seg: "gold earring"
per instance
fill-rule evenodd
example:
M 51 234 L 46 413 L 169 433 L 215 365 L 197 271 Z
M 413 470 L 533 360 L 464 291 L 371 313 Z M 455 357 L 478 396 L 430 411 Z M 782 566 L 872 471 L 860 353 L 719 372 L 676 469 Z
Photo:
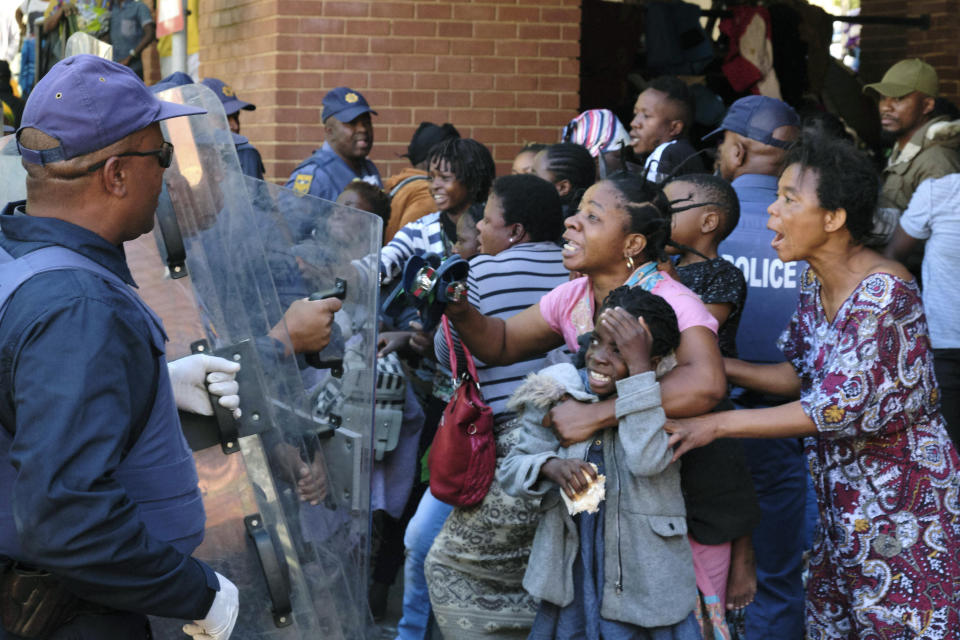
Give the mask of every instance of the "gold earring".
M 627 265 L 629 270 L 632 271 L 635 269 L 634 261 L 632 257 L 633 256 L 625 256 Z

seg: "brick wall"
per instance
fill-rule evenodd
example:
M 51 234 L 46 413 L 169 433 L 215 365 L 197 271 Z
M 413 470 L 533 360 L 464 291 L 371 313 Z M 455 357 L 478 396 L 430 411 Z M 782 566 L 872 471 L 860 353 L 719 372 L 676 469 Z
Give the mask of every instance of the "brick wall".
M 479 0 L 475 1 L 381 0 L 204 0 L 200 14 L 201 75 L 220 77 L 231 84 L 242 98 L 257 104 L 257 111 L 242 115 L 242 130 L 262 152 L 269 180 L 285 180 L 296 164 L 322 143 L 321 100 L 328 89 L 344 84 L 362 92 L 379 115 L 374 117 L 376 140 L 371 156 L 384 176 L 409 165 L 399 157 L 420 121 L 452 122 L 464 136 L 475 138 L 491 148 L 500 173 L 506 172 L 513 157 L 525 142 L 555 142 L 563 125 L 576 114 L 578 108 L 580 15 L 579 0 Z
M 960 9 L 960 0 L 913 0 L 906 2 L 899 0 L 861 0 L 861 14 L 868 15 L 918 16 L 924 14 L 930 14 L 931 28 L 925 31 L 915 28 L 906 28 L 901 26 L 865 25 L 862 31 L 861 76 L 866 83 L 879 81 L 886 69 L 898 60 L 909 57 L 918 57 L 933 65 L 937 69 L 941 84 L 941 94 L 955 102 L 960 102 L 960 23 L 956 18 Z

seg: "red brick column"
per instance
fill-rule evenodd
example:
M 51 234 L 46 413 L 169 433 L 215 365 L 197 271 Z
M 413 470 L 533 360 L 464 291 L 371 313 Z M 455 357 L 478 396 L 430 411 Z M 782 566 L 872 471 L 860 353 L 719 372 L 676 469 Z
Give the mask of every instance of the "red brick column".
M 201 75 L 218 76 L 232 85 L 243 99 L 257 104 L 257 111 L 242 115 L 243 132 L 261 150 L 270 180 L 284 181 L 294 166 L 322 142 L 321 101 L 327 90 L 343 84 L 362 92 L 379 115 L 374 117 L 376 140 L 371 157 L 385 176 L 408 164 L 400 155 L 420 121 L 451 122 L 464 134 L 490 146 L 502 174 L 524 142 L 557 142 L 561 127 L 578 112 L 580 0 L 480 0 L 473 2 L 358 0 L 213 0 L 201 3 Z

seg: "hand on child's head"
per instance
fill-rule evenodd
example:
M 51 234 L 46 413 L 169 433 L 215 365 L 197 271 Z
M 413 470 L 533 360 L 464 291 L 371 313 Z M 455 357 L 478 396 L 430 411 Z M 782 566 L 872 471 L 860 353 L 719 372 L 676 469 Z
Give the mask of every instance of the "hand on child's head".
M 605 309 L 601 315 L 596 329 L 600 335 L 616 344 L 622 357 L 626 364 L 630 375 L 635 375 L 652 369 L 650 350 L 652 343 L 652 336 L 646 323 L 642 318 L 636 318 L 620 307 Z

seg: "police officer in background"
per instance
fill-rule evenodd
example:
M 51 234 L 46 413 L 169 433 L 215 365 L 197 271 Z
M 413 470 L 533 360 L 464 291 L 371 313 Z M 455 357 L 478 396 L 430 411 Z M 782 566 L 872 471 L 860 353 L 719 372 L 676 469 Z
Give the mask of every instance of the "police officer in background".
M 298 192 L 333 201 L 353 179 L 359 179 L 382 188 L 380 175 L 374 164 L 367 158 L 373 146 L 374 136 L 371 114 L 377 115 L 360 93 L 346 87 L 338 87 L 327 93 L 323 99 L 322 120 L 324 124 L 325 140 L 321 148 L 317 150 L 294 170 L 285 186 Z
M 740 358 L 752 362 L 780 362 L 784 359 L 775 343 L 797 307 L 799 278 L 802 267 L 795 263 L 782 263 L 770 245 L 772 234 L 766 229 L 767 209 L 777 198 L 777 186 L 781 163 L 786 150 L 799 135 L 801 121 L 792 107 L 779 100 L 764 96 L 749 96 L 733 102 L 716 133 L 723 136 L 717 152 L 720 175 L 731 183 L 740 201 L 741 215 L 736 229 L 720 244 L 719 253 L 743 271 L 749 288 L 736 341 Z M 753 532 L 758 585 L 754 601 L 746 609 L 747 638 L 802 639 L 804 626 L 804 599 L 802 579 L 807 472 L 801 441 L 797 438 L 741 439 L 763 517 Z M 735 387 L 730 396 L 739 409 L 779 405 L 786 400 Z M 728 379 L 736 386 L 736 376 L 727 368 Z
M 17 141 L 27 173 L 27 202 L 10 204 L 0 217 L 0 293 L 7 303 L 0 324 L 0 555 L 3 566 L 0 587 L 1 638 L 149 638 L 148 614 L 196 621 L 183 627 L 188 635 L 224 640 L 230 636 L 238 611 L 238 591 L 230 581 L 190 555 L 203 538 L 205 517 L 192 456 L 181 433 L 177 410 L 205 403 L 204 380 L 221 380 L 236 394 L 234 363 L 212 358 L 166 364 L 162 323 L 136 294 L 121 244 L 151 230 L 165 169 L 171 163 L 172 146 L 163 139 L 159 121 L 204 111 L 157 100 L 129 68 L 86 54 L 61 61 L 38 83 L 27 103 Z M 219 403 L 235 409 L 239 400 L 232 394 Z M 17 273 L 28 278 L 17 287 Z M 208 401 L 202 412 L 213 413 Z
M 247 139 L 240 136 L 240 123 L 239 119 L 241 110 L 252 111 L 257 107 L 253 104 L 239 99 L 231 86 L 216 78 L 204 78 L 201 83 L 211 89 L 221 101 L 231 131 L 235 136 L 237 152 L 242 172 L 246 175 L 258 179 L 263 180 L 264 166 L 259 152 Z

